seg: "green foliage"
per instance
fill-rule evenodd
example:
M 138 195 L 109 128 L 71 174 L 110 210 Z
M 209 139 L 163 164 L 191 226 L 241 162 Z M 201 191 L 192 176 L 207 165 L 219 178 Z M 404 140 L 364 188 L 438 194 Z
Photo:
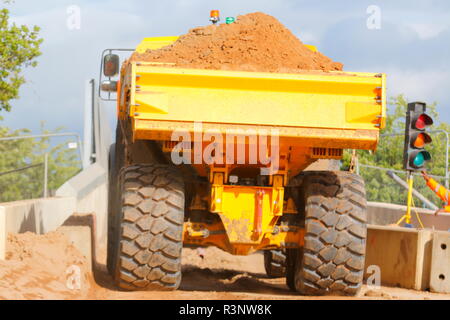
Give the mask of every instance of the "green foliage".
M 359 163 L 362 164 L 398 170 L 403 170 L 403 153 L 404 141 L 405 119 L 408 101 L 403 95 L 391 98 L 388 104 L 388 116 L 386 122 L 386 127 L 382 130 L 381 134 L 386 134 L 401 133 L 401 135 L 380 137 L 380 141 L 377 150 L 373 153 L 368 151 L 358 150 L 358 155 Z M 391 179 L 386 173 L 386 171 L 360 166 L 360 173 L 365 180 L 368 200 L 402 204 L 406 204 L 406 191 Z M 445 176 L 445 159 L 446 143 L 445 134 L 439 133 L 430 133 L 434 142 L 426 147 L 432 157 L 432 161 L 427 163 L 426 167 L 429 174 L 439 176 Z M 420 175 L 415 175 L 414 182 L 414 187 L 429 199 L 433 201 L 436 205 L 440 206 L 441 202 L 425 184 Z M 427 112 L 434 120 L 436 123 L 427 130 L 444 130 L 450 133 L 450 125 L 439 121 L 438 113 L 436 111 L 436 102 L 427 106 Z M 342 169 L 346 170 L 349 166 L 351 156 L 351 152 L 347 150 L 344 154 Z M 395 173 L 404 180 L 406 179 L 406 173 Z M 415 199 L 416 204 L 419 206 L 423 205 L 419 200 Z M 444 179 L 440 178 L 435 178 L 440 182 L 444 185 Z
M 37 64 L 35 58 L 41 54 L 39 47 L 43 40 L 38 37 L 39 27 L 35 26 L 31 29 L 25 25 L 18 26 L 9 22 L 9 11 L 6 9 L 1 9 L 0 12 L 0 110 L 10 111 L 11 107 L 10 100 L 19 98 L 19 90 L 21 86 L 25 81 L 24 77 L 21 74 L 23 68 L 28 66 L 35 67 Z
M 48 153 L 48 187 L 50 194 L 66 181 L 80 171 L 80 162 L 76 150 L 67 148 L 67 143 L 62 143 L 55 145 L 51 144 L 50 138 L 38 138 L 36 139 L 24 139 L 18 140 L 0 141 L 0 202 L 11 201 L 34 198 L 40 198 L 43 194 L 44 182 L 44 161 L 45 153 Z M 31 135 L 30 131 L 26 129 L 12 130 L 4 127 L 0 129 L 0 137 L 16 136 L 21 135 Z M 39 166 L 21 171 L 1 175 L 2 173 L 35 164 L 43 164 Z M 44 128 L 42 124 L 41 134 L 53 133 Z M 59 128 L 53 132 L 59 132 L 61 128 Z

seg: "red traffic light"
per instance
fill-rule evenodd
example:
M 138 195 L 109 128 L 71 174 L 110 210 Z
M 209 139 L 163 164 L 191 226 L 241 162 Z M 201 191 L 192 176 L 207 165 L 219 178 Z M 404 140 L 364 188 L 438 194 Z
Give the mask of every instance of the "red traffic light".
M 424 113 L 422 113 L 417 117 L 413 123 L 414 128 L 419 130 L 423 130 L 428 126 L 433 124 L 433 121 L 431 117 Z

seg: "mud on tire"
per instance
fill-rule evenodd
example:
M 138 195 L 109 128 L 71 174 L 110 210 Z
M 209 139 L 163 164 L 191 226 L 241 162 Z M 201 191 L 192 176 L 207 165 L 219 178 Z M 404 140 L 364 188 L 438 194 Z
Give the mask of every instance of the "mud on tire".
M 116 231 L 113 240 L 117 242 L 116 251 L 113 257 L 114 263 L 113 277 L 116 284 L 123 289 L 134 290 L 174 290 L 178 288 L 181 281 L 181 262 L 182 236 L 184 216 L 184 187 L 181 175 L 173 166 L 167 165 L 139 164 L 123 168 L 119 174 L 119 194 L 121 201 L 117 214 Z
M 357 175 L 347 172 L 318 171 L 316 172 L 306 172 L 302 182 L 302 194 L 304 201 L 305 217 L 305 241 L 303 250 L 297 250 L 296 263 L 289 263 L 295 266 L 294 283 L 295 289 L 303 294 L 312 295 L 327 295 L 331 294 L 346 295 L 356 295 L 361 287 L 363 280 L 366 244 L 366 202 L 364 181 Z

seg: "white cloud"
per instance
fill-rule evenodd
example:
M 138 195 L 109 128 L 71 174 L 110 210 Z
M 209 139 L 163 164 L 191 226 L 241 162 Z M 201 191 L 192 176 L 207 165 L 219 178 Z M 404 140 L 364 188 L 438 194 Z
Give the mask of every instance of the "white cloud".
M 419 38 L 423 40 L 432 38 L 436 37 L 443 31 L 447 29 L 446 25 L 439 24 L 421 23 L 410 23 L 412 24 L 407 24 L 407 26 L 413 29 L 418 34 Z
M 450 103 L 449 89 L 450 83 L 450 68 L 446 70 L 417 70 L 411 69 L 405 70 L 395 68 L 385 70 L 387 77 L 387 92 L 388 98 L 400 94 L 404 94 L 409 101 L 422 101 L 431 104 L 437 101 L 438 111 L 440 114 L 440 120 L 446 121 L 450 121 L 450 115 L 449 111 Z
M 448 99 L 448 88 L 447 88 L 441 84 L 450 84 L 450 70 L 438 70 L 420 71 L 409 69 L 410 70 L 392 69 L 385 70 L 388 76 L 387 83 L 388 87 L 388 91 L 394 94 L 404 93 L 408 98 L 410 100 L 425 100 L 431 103 L 431 102 L 445 99 Z

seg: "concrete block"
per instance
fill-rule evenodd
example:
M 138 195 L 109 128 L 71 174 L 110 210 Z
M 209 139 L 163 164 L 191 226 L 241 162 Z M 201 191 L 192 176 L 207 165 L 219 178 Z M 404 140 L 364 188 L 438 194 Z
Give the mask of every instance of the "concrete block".
M 86 258 L 88 265 L 89 269 L 92 270 L 92 249 L 91 228 L 88 226 L 61 226 L 56 230 L 66 236 L 69 240 L 80 252 Z
M 56 192 L 56 196 L 67 197 L 76 197 L 76 209 L 74 212 L 86 214 L 95 213 L 96 219 L 96 243 L 99 248 L 106 240 L 107 226 L 108 176 L 107 171 L 98 163 L 94 163 L 72 178 L 62 185 Z
M 0 259 L 4 259 L 7 237 L 8 233 L 23 233 L 28 231 L 40 234 L 55 230 L 76 210 L 76 199 L 72 197 L 65 197 L 63 198 L 56 198 L 34 199 L 4 203 L 0 203 Z
M 431 267 L 430 278 L 430 291 L 440 293 L 450 293 L 450 232 L 434 232 L 433 239 Z
M 431 262 L 432 234 L 432 230 L 420 230 L 396 227 L 378 226 L 371 225 L 368 227 L 366 257 L 366 269 L 371 265 L 376 265 L 380 268 L 381 274 L 381 285 L 394 286 L 410 289 L 421 290 L 425 290 L 429 288 Z M 366 273 L 365 277 L 370 276 Z
M 64 233 L 69 239 L 79 250 L 88 260 L 90 269 L 97 263 L 96 250 L 97 247 L 95 239 L 96 239 L 96 218 L 95 214 L 74 214 L 68 218 L 58 230 Z
M 32 232 L 40 234 L 55 230 L 58 227 L 71 215 L 72 215 L 76 208 L 76 199 L 72 197 L 53 198 L 45 198 L 16 201 L 5 203 L 1 203 L 0 206 L 4 210 L 5 218 L 5 224 L 6 232 L 17 233 Z

